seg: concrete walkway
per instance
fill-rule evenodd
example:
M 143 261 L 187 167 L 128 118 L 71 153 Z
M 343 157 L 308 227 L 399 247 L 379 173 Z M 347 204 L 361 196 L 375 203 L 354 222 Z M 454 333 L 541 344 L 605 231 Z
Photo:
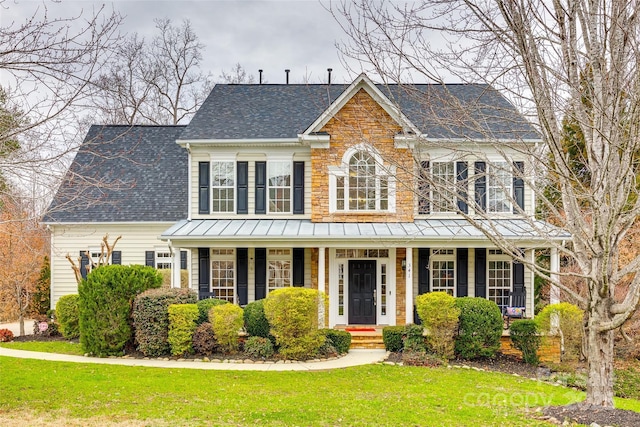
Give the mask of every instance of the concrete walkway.
M 12 322 L 10 323 L 0 323 L 0 329 L 9 329 L 15 336 L 19 336 L 20 330 L 19 326 L 19 322 Z M 34 323 L 34 319 L 25 319 L 24 322 L 25 335 L 29 335 L 33 334 Z
M 331 360 L 285 363 L 281 362 L 273 363 L 244 363 L 208 362 L 188 360 L 181 361 L 171 360 L 120 358 L 100 358 L 17 350 L 0 347 L 0 356 L 31 359 L 65 362 L 102 364 L 128 366 L 140 366 L 144 367 L 216 370 L 261 371 L 311 371 L 335 369 L 378 363 L 383 362 L 388 353 L 384 350 L 352 349 L 346 356 Z

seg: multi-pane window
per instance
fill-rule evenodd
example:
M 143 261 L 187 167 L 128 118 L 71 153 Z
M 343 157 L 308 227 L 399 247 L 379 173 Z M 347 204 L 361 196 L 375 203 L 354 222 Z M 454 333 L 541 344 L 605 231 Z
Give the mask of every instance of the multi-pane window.
M 268 292 L 280 288 L 292 286 L 292 258 L 290 249 L 269 249 L 267 259 L 268 267 L 267 278 Z
M 391 185 L 389 177 L 376 162 L 374 156 L 366 151 L 358 151 L 349 157 L 346 171 L 335 172 L 335 210 L 340 211 L 391 211 L 390 201 Z
M 387 286 L 388 282 L 387 265 L 383 263 L 380 266 L 381 270 L 380 271 L 380 281 L 381 285 L 380 290 L 380 315 L 387 315 L 387 303 L 388 305 L 387 296 Z
M 455 257 L 453 249 L 442 249 L 440 250 L 433 250 L 431 257 L 431 288 L 433 292 L 446 292 L 450 295 L 455 296 Z
M 269 213 L 290 213 L 291 211 L 291 161 L 268 161 L 268 175 Z
M 510 196 L 512 193 L 512 188 L 513 180 L 511 172 L 506 162 L 490 163 L 487 175 L 487 196 L 488 212 L 493 213 L 507 213 L 512 211 Z
M 344 272 L 345 268 L 345 263 L 339 263 L 338 266 L 338 315 L 344 315 L 344 309 L 345 303 L 344 305 L 345 291 L 345 276 Z
M 448 212 L 454 212 L 455 194 L 455 162 L 432 162 L 431 169 L 433 183 L 431 189 L 432 211 L 437 213 Z
M 212 212 L 217 213 L 231 213 L 235 211 L 235 162 L 229 161 L 214 161 L 212 164 Z
M 158 269 L 172 269 L 172 257 L 170 251 L 155 251 L 155 267 Z
M 500 250 L 490 250 L 488 260 L 488 299 L 494 301 L 501 309 L 509 305 L 509 293 L 511 290 L 512 275 L 511 268 L 512 263 L 508 256 L 504 255 Z
M 212 255 L 211 266 L 211 291 L 216 298 L 228 301 L 234 304 L 235 300 L 235 251 L 232 249 L 213 249 L 211 255 Z

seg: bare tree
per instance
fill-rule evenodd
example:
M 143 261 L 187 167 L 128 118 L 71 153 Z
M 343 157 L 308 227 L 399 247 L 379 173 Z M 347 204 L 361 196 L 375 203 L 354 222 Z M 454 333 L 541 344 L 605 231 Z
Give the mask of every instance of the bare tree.
M 239 63 L 235 63 L 237 64 L 229 71 L 222 70 L 220 76 L 219 74 L 219 79 L 223 82 L 227 84 L 251 84 L 255 83 L 255 77 L 251 74 L 247 73 L 246 69 Z
M 429 81 L 439 83 L 450 77 L 463 82 L 488 83 L 507 95 L 523 112 L 531 113 L 545 147 L 538 150 L 523 141 L 514 141 L 506 145 L 495 136 L 485 133 L 471 138 L 469 132 L 460 134 L 461 140 L 492 142 L 495 150 L 513 150 L 530 155 L 534 163 L 545 168 L 512 169 L 507 172 L 531 185 L 550 220 L 572 234 L 572 244 L 564 246 L 550 238 L 547 246 L 556 249 L 577 265 L 576 272 L 561 272 L 560 277 L 571 274 L 584 284 L 584 292 L 576 292 L 546 268 L 521 257 L 521 261 L 571 296 L 585 311 L 584 327 L 588 362 L 587 396 L 584 405 L 613 406 L 613 359 L 614 331 L 626 322 L 637 308 L 640 298 L 640 255 L 621 263 L 619 249 L 640 213 L 638 188 L 640 129 L 640 47 L 639 2 L 624 0 L 597 1 L 571 0 L 465 1 L 424 0 L 413 4 L 363 0 L 329 6 L 350 39 L 340 48 L 345 55 L 362 61 L 385 82 Z M 563 119 L 568 119 L 584 137 L 584 149 L 578 169 L 563 144 Z M 501 237 L 490 216 L 464 215 L 499 247 L 518 258 L 517 248 Z M 480 122 L 474 120 L 453 101 L 447 107 L 453 112 L 448 123 L 437 123 L 451 128 L 462 121 L 467 129 L 482 129 Z M 424 185 L 445 195 L 452 190 L 426 176 Z M 546 197 L 544 181 L 558 189 L 559 200 Z M 431 100 L 416 99 L 427 110 Z M 417 93 L 407 84 L 407 93 Z M 585 185 L 585 170 L 590 178 Z
M 158 33 L 148 42 L 136 33 L 129 35 L 117 50 L 111 66 L 93 81 L 98 90 L 93 101 L 97 107 L 104 122 L 122 124 L 177 124 L 188 120 L 196 111 L 209 93 L 211 87 L 210 76 L 200 71 L 203 47 L 187 19 L 177 27 L 168 19 L 155 20 Z

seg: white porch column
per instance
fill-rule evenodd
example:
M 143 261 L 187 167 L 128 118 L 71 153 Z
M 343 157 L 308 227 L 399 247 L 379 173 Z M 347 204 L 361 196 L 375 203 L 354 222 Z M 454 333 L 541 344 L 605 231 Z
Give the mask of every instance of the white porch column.
M 406 315 L 405 319 L 407 324 L 413 323 L 413 288 L 412 267 L 412 263 L 413 253 L 412 248 L 406 248 L 406 256 L 405 282 L 406 310 Z
M 181 288 L 181 281 L 180 268 L 181 264 L 180 253 L 180 248 L 173 248 L 172 266 L 172 270 L 171 287 L 174 288 Z
M 325 256 L 326 248 L 321 246 L 318 250 L 318 291 L 326 295 L 325 276 Z M 325 306 L 321 298 L 319 302 L 318 313 L 318 327 L 321 329 L 325 327 Z
M 559 252 L 557 248 L 551 248 L 550 263 L 550 275 L 553 280 L 558 281 L 559 279 L 560 259 Z M 550 304 L 555 304 L 560 302 L 560 292 L 559 288 L 555 285 L 551 283 L 550 292 Z

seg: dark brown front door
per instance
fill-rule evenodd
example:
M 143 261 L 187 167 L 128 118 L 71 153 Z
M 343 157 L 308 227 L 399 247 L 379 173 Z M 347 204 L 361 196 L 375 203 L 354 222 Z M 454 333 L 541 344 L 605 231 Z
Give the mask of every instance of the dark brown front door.
M 376 310 L 375 303 L 376 281 L 376 260 L 350 260 L 349 265 L 349 324 L 376 324 Z

